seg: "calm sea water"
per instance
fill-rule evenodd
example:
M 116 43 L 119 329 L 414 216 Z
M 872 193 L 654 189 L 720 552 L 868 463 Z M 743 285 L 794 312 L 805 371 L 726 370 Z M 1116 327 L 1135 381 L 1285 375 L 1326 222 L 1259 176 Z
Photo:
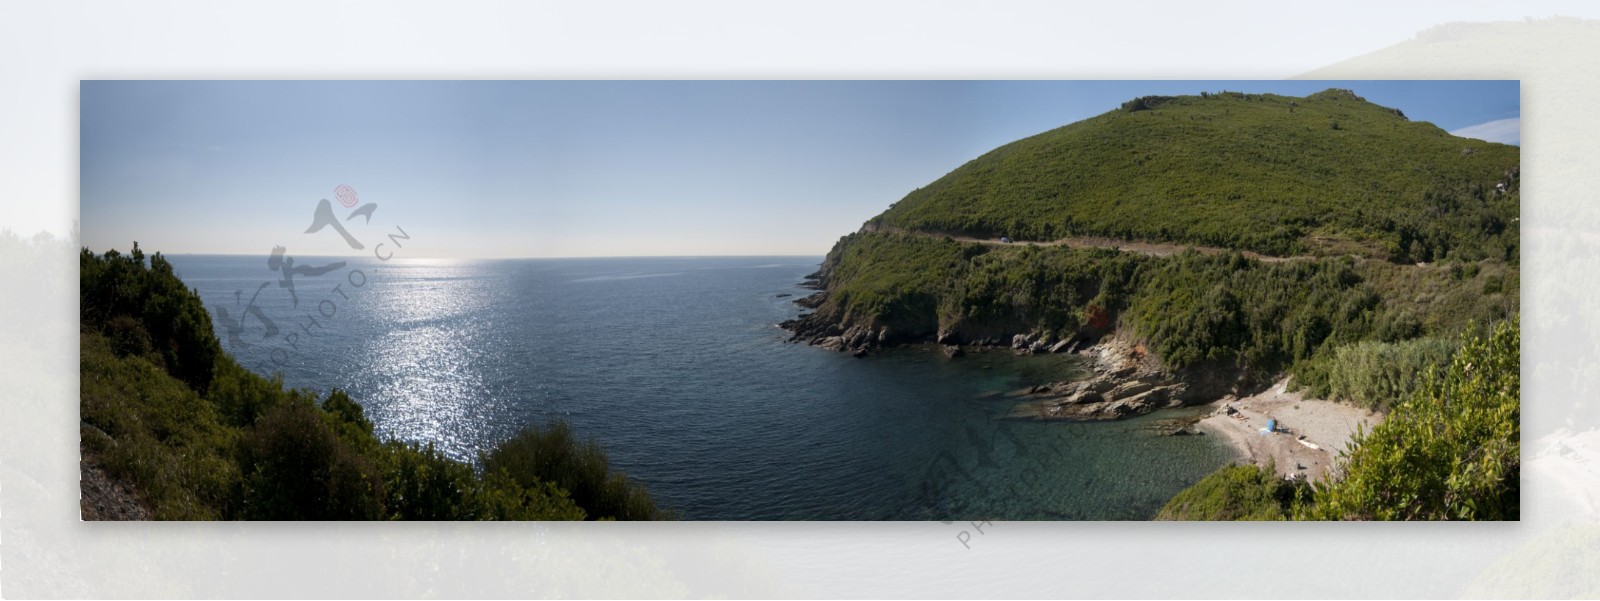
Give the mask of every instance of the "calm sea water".
M 247 367 L 266 374 L 280 371 L 288 385 L 322 391 L 340 386 L 361 403 L 382 435 L 432 444 L 465 461 L 522 427 L 561 417 L 604 446 L 615 465 L 686 519 L 744 520 L 1011 519 L 1149 519 L 1172 494 L 1230 460 L 1229 452 L 1210 437 L 1162 437 L 1150 429 L 1152 417 L 1092 425 L 1001 420 L 1012 404 L 998 393 L 1081 374 L 1080 359 L 1070 356 L 1022 357 L 995 351 L 949 361 L 930 348 L 909 348 L 864 360 L 786 342 L 775 324 L 801 312 L 791 301 L 810 292 L 795 286 L 819 260 L 783 257 L 459 261 L 350 259 L 327 274 L 294 278 L 297 305 L 262 256 L 169 256 L 180 275 L 206 302 L 225 347 Z M 300 266 L 323 267 L 337 259 L 297 258 Z M 242 321 L 232 337 L 219 309 Z

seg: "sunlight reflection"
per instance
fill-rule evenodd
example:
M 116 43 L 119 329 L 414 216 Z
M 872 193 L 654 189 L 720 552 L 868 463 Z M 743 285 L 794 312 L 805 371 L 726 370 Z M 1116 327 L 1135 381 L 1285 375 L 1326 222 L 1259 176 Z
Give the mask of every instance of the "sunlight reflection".
M 371 310 L 396 324 L 393 329 L 366 345 L 365 362 L 372 388 L 366 400 L 369 415 L 380 428 L 380 435 L 415 441 L 433 441 L 440 450 L 455 458 L 467 460 L 491 438 L 483 426 L 494 422 L 493 415 L 505 411 L 504 400 L 496 398 L 491 375 L 483 372 L 485 349 L 495 348 L 502 329 L 485 316 L 494 312 L 486 310 L 503 300 L 503 283 L 469 261 L 446 259 L 412 259 L 391 268 L 388 288 L 376 298 Z

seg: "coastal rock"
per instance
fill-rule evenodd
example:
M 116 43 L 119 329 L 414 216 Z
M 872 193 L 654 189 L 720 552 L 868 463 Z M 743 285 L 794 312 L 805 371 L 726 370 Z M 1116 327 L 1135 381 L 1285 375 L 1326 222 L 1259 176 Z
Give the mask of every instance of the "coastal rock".
M 1061 398 L 1059 405 L 1097 405 L 1104 404 L 1108 401 L 1102 393 L 1085 390 Z
M 1149 413 L 1158 409 L 1181 406 L 1213 399 L 1224 392 L 1219 388 L 1228 378 L 1202 370 L 1176 373 L 1166 369 L 1147 354 L 1136 352 L 1138 345 L 1114 338 L 1085 349 L 1094 357 L 1088 378 L 1033 387 L 1023 395 L 1024 399 L 1010 414 L 1011 418 L 1039 420 L 1100 420 L 1117 419 Z
M 1155 388 L 1132 396 L 1120 397 L 1127 406 L 1141 413 L 1145 413 L 1164 406 L 1167 398 L 1168 388 Z
M 788 341 L 805 343 L 828 350 L 846 352 L 858 357 L 865 356 L 875 350 L 897 342 L 895 333 L 887 326 L 874 328 L 863 325 L 842 325 L 828 315 L 823 315 L 820 311 L 807 314 L 777 324 L 792 333 Z
M 1126 381 L 1115 385 L 1112 389 L 1107 392 L 1107 396 L 1115 398 L 1133 397 L 1153 391 L 1157 385 L 1156 383 L 1157 379 L 1149 375 L 1136 379 Z
M 818 292 L 807 296 L 799 298 L 793 301 L 796 305 L 806 308 L 815 309 L 821 306 L 826 300 L 826 292 Z
M 842 338 L 846 346 L 853 349 L 858 349 L 865 343 L 870 335 L 870 331 L 865 328 L 858 326 L 853 326 L 843 334 Z
M 1140 342 L 1114 332 L 1104 337 L 1090 339 L 1082 332 L 1058 341 L 1047 331 L 1009 335 L 989 330 L 963 331 L 958 327 L 945 326 L 916 333 L 898 332 L 883 324 L 851 323 L 823 308 L 779 324 L 792 333 L 790 340 L 859 357 L 867 357 L 879 349 L 902 343 L 931 342 L 939 344 L 941 354 L 952 359 L 966 355 L 970 347 L 1009 348 L 1021 355 L 1066 352 L 1074 352 L 1090 358 L 1087 377 L 1029 387 L 1005 395 L 1019 400 L 1008 417 L 1035 420 L 1110 420 L 1145 414 L 1163 408 L 1176 407 L 1212 400 L 1235 390 L 1241 374 L 1228 366 L 1197 366 L 1176 372 L 1165 368 Z M 795 302 L 821 304 L 825 301 L 826 291 Z M 915 332 L 916 324 L 908 324 Z
M 1085 381 L 1081 384 L 1084 390 L 1100 394 L 1105 394 L 1117 386 L 1119 381 L 1111 377 L 1101 377 Z

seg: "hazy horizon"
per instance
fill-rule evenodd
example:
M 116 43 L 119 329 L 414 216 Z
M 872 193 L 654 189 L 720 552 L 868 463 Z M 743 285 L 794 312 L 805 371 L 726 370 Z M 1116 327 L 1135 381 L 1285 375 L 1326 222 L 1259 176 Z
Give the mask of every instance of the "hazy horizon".
M 820 256 L 838 239 L 920 186 L 1005 143 L 1104 113 L 1139 95 L 1192 95 L 1223 90 L 1302 96 L 1338 86 L 1456 134 L 1520 145 L 1520 87 L 1517 81 L 414 81 L 84 81 L 81 85 L 79 243 L 97 252 L 131 247 L 177 255 L 266 255 L 281 244 L 290 256 L 347 257 L 388 253 L 407 258 L 552 258 Z M 344 241 L 334 227 L 306 233 L 322 199 L 347 231 Z M 355 193 L 342 200 L 334 189 L 346 185 Z

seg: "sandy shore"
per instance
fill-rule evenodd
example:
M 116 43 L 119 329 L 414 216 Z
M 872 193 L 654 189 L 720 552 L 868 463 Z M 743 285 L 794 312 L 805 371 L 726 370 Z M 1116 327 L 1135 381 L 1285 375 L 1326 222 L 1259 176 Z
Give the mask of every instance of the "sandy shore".
M 1381 420 L 1381 415 L 1349 405 L 1325 400 L 1304 398 L 1299 392 L 1286 392 L 1287 378 L 1259 394 L 1242 398 L 1227 397 L 1212 404 L 1214 410 L 1198 423 L 1197 427 L 1212 435 L 1222 436 L 1231 442 L 1243 460 L 1264 466 L 1270 461 L 1275 463 L 1277 472 L 1284 476 L 1300 474 L 1312 480 L 1320 479 L 1332 469 L 1358 427 L 1369 429 Z M 1269 419 L 1276 419 L 1279 433 L 1265 434 L 1259 432 L 1267 427 Z

